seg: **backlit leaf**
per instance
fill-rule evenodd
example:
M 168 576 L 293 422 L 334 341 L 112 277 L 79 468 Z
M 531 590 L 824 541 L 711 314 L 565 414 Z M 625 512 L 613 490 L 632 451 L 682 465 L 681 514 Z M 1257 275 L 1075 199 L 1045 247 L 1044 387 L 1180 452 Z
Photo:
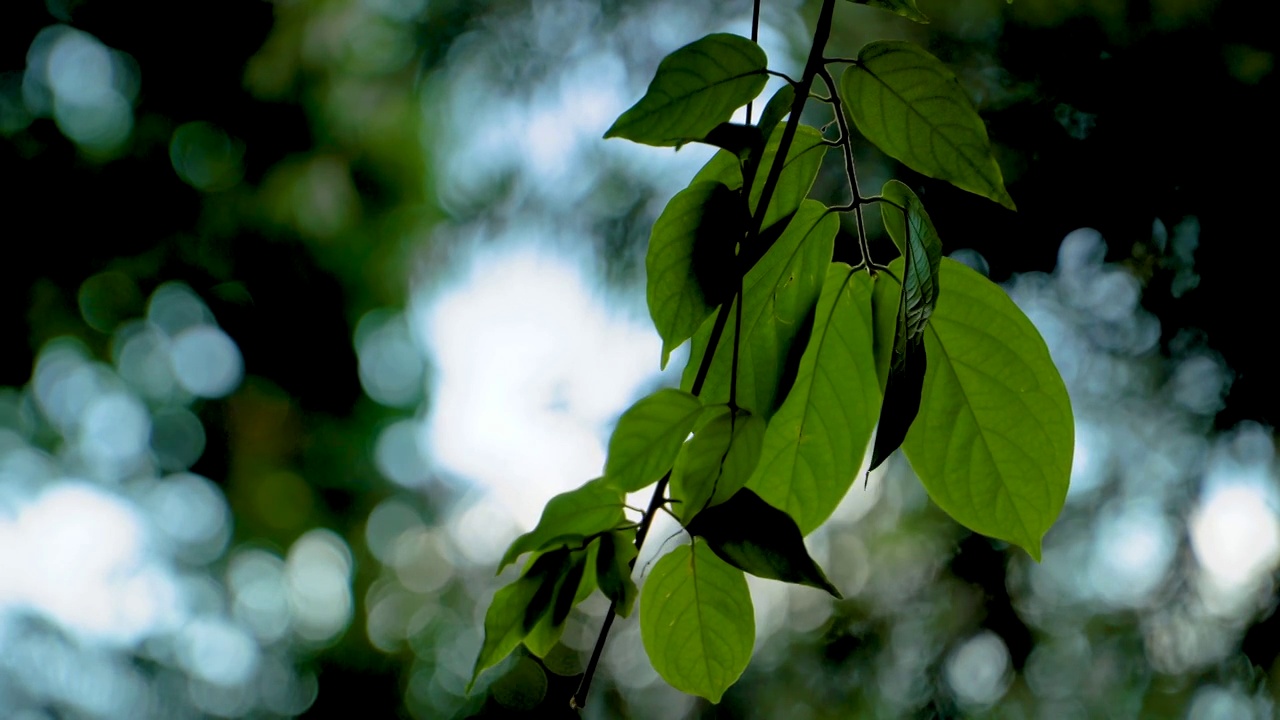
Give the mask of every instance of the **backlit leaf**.
M 546 505 L 536 527 L 515 540 L 504 555 L 498 569 L 499 573 L 524 553 L 583 544 L 587 537 L 613 529 L 626 523 L 623 508 L 623 493 L 606 483 L 604 478 L 597 478 L 576 489 L 553 497 Z
M 661 558 L 654 566 L 644 584 L 641 597 L 640 624 L 642 641 L 655 670 L 674 688 L 718 703 L 726 689 L 739 678 L 750 660 L 755 636 L 754 612 L 748 587 L 743 572 L 726 564 L 703 543 L 695 541 L 693 546 L 680 546 Z
M 1000 168 L 993 156 L 985 125 L 951 70 L 936 58 L 918 46 L 904 41 L 882 41 L 868 44 L 859 52 L 858 63 L 847 68 L 841 79 L 842 99 L 850 116 L 863 136 L 886 153 L 924 175 L 947 181 L 960 188 L 989 198 L 1011 209 L 1016 207 L 1005 189 Z
M 757 96 L 766 84 L 767 57 L 756 43 L 736 35 L 720 33 L 709 35 L 674 51 L 662 60 L 644 96 L 618 118 L 605 134 L 605 138 L 620 137 L 641 143 L 658 146 L 678 146 L 687 142 L 700 140 L 721 123 L 728 121 L 734 112 Z
M 621 416 L 610 439 L 606 464 L 605 479 L 610 486 L 624 492 L 635 492 L 655 482 L 670 469 L 681 447 L 704 408 L 698 398 L 681 390 L 666 388 L 657 391 L 637 402 Z
M 959 262 L 944 258 L 941 265 L 942 294 L 924 336 L 928 361 L 919 414 L 902 447 L 933 501 L 960 523 L 977 532 L 1017 544 L 1038 560 L 1042 537 L 1060 513 L 1067 491 L 1073 456 L 1074 424 L 1067 391 L 1038 331 L 1001 288 Z M 901 270 L 900 260 L 889 266 Z
M 675 462 L 670 483 L 672 498 L 680 501 L 674 507 L 675 513 L 685 524 L 704 508 L 727 500 L 745 484 L 758 463 L 766 424 L 763 418 L 743 410 L 732 412 L 725 406 L 709 412 L 707 418 L 695 430 L 694 437 L 684 444 Z
M 782 406 L 769 422 L 759 465 L 748 484 L 764 501 L 790 514 L 805 535 L 825 521 L 848 490 L 861 465 L 881 405 L 873 351 L 871 308 L 872 281 L 864 271 L 856 271 L 843 263 L 830 264 L 817 307 L 812 333 L 799 365 L 796 379 Z
M 789 515 L 771 506 L 749 489 L 743 488 L 724 503 L 710 507 L 697 515 L 687 528 L 691 534 L 704 538 L 716 555 L 734 567 L 759 577 L 804 585 L 824 590 L 838 599 L 842 597 L 808 553 L 798 526 Z

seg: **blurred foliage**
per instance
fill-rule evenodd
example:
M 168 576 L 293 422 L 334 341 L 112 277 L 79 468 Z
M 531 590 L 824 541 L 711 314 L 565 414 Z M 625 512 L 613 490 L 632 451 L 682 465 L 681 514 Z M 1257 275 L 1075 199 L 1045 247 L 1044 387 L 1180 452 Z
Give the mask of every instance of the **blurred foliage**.
M 177 3 L 50 0 L 12 4 L 0 14 L 0 388 L 0 492 L 29 492 L 17 455 L 93 479 L 72 430 L 56 425 L 35 388 L 39 358 L 70 358 L 142 398 L 153 429 L 189 410 L 203 427 L 204 452 L 172 467 L 211 479 L 231 510 L 233 533 L 220 557 L 173 561 L 183 577 L 202 575 L 234 605 L 236 567 L 304 567 L 308 552 L 350 572 L 350 625 L 308 640 L 305 606 L 295 606 L 292 642 L 255 630 L 264 652 L 314 675 L 319 690 L 306 714 L 317 717 L 558 716 L 565 708 L 604 608 L 576 614 L 546 666 L 514 657 L 471 699 L 460 693 L 479 645 L 479 614 L 496 585 L 492 560 L 456 531 L 460 522 L 499 535 L 515 528 L 462 501 L 467 483 L 393 457 L 395 429 L 430 412 L 432 368 L 406 321 L 423 289 L 448 280 L 457 260 L 494 237 L 527 231 L 591 256 L 597 273 L 622 292 L 638 287 L 643 244 L 659 208 L 705 158 L 685 148 L 674 176 L 668 157 L 602 148 L 603 122 L 633 100 L 664 53 L 707 32 L 748 27 L 747 2 L 458 0 L 299 0 Z M 858 168 L 875 187 L 893 173 L 924 196 L 946 250 L 972 249 L 1033 317 L 1055 327 L 1059 365 L 1101 448 L 1094 464 L 1077 459 L 1076 492 L 1037 567 L 997 543 L 963 533 L 928 503 L 902 461 L 891 461 L 875 492 L 853 493 L 842 523 L 810 542 L 847 600 L 833 604 L 818 591 L 753 590 L 765 629 L 752 666 L 719 707 L 699 705 L 655 685 L 633 628 L 616 630 L 587 717 L 1196 717 L 1271 717 L 1280 686 L 1280 622 L 1274 614 L 1275 557 L 1227 593 L 1206 580 L 1209 552 L 1195 533 L 1210 481 L 1223 473 L 1257 473 L 1262 488 L 1252 501 L 1274 532 L 1276 476 L 1269 423 L 1276 423 L 1277 377 L 1251 317 L 1271 307 L 1269 264 L 1252 259 L 1270 231 L 1268 169 L 1278 160 L 1268 101 L 1277 96 L 1276 37 L 1247 5 L 1198 0 L 921 2 L 929 27 L 842 3 L 829 54 L 853 56 L 867 39 L 911 36 L 953 66 L 985 114 L 1018 214 L 909 173 L 868 151 Z M 118 353 L 166 283 L 183 283 L 243 356 L 244 380 L 231 395 L 147 396 Z M 139 645 L 118 650 L 163 693 L 148 706 L 151 717 L 251 713 L 209 700 L 205 684 L 166 685 L 166 659 Z M 765 42 L 773 63 L 788 69 L 807 45 L 815 2 L 764 2 Z M 100 718 L 92 703 L 61 706 L 20 674 L 18 655 L 0 665 L 0 708 Z M 36 620 L 31 631 L 74 640 L 74 632 Z M 140 474 L 176 471 L 154 458 Z M 131 499 L 118 478 L 101 486 Z

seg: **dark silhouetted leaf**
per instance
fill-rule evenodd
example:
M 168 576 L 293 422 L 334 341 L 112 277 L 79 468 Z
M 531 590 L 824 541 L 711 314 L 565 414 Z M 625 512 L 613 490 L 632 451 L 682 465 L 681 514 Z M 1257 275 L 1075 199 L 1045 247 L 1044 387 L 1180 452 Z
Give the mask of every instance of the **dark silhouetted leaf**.
M 543 616 L 550 613 L 554 590 L 568 564 L 570 551 L 565 548 L 540 555 L 534 559 L 520 578 L 496 592 L 485 617 L 485 637 L 467 688 L 468 693 L 481 672 L 501 661 L 519 645 Z
M 634 561 L 637 556 L 635 545 L 635 530 L 612 532 L 601 537 L 596 568 L 599 587 L 603 594 L 616 604 L 616 612 L 623 617 L 629 616 L 634 604 L 638 590 L 631 576 Z
M 673 197 L 653 226 L 646 257 L 647 299 L 650 314 L 663 341 L 661 365 L 664 369 L 671 352 L 692 335 L 719 302 L 729 284 L 723 278 L 730 273 L 718 266 L 730 260 L 747 221 L 738 195 L 719 182 L 696 182 Z
M 814 128 L 802 124 L 797 129 L 788 153 L 780 178 L 761 226 L 762 230 L 771 226 L 795 212 L 811 189 L 828 147 L 823 136 Z M 715 155 L 693 178 L 690 187 L 701 182 L 718 181 L 733 189 L 741 188 L 744 175 L 737 159 L 725 151 Z M 750 193 L 748 207 L 754 213 L 761 197 L 770 167 L 775 161 L 785 127 L 780 125 L 775 128 L 766 145 Z
M 726 122 L 719 125 L 703 138 L 702 142 L 725 150 L 740 158 L 744 159 L 762 150 L 764 145 L 764 135 L 759 127 Z
M 598 538 L 587 547 L 571 552 L 567 571 L 560 574 L 554 588 L 551 612 L 543 614 L 524 639 L 524 643 L 531 653 L 539 657 L 545 657 L 557 643 L 563 634 L 566 619 L 572 607 L 584 601 L 597 588 L 595 570 L 600 542 Z M 612 533 L 606 533 L 600 537 L 607 537 Z
M 686 529 L 692 534 L 704 538 L 715 554 L 734 567 L 759 577 L 804 585 L 827 591 L 838 599 L 842 597 L 808 553 L 798 526 L 788 514 L 770 505 L 749 489 L 743 488 L 725 502 L 708 508 L 696 516 Z
M 804 340 L 802 329 L 818 300 L 831 258 L 834 238 L 839 226 L 838 217 L 816 201 L 806 199 L 778 239 L 746 275 L 743 281 L 742 339 L 739 350 L 737 403 L 768 420 L 781 403 L 779 385 L 787 358 L 797 350 L 793 345 Z M 724 329 L 700 395 L 707 404 L 728 402 L 735 328 L 731 322 Z M 689 360 L 682 378 L 682 387 L 690 390 L 710 338 L 714 318 L 708 318 L 694 335 Z

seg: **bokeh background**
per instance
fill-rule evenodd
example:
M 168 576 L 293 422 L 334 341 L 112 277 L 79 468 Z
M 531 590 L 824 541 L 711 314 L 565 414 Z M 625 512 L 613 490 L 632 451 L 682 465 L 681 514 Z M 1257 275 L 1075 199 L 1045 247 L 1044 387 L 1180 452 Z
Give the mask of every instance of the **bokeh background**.
M 563 641 L 543 663 L 517 653 L 464 693 L 492 591 L 497 557 L 551 496 L 599 474 L 611 424 L 631 401 L 676 377 L 658 372 L 659 343 L 643 304 L 643 256 L 650 223 L 711 152 L 691 145 L 676 153 L 599 139 L 609 122 L 641 95 L 662 55 L 711 31 L 750 32 L 748 0 L 187 0 L 14 0 L 0 10 L 0 716 L 10 719 L 563 716 L 606 606 L 599 596 L 574 612 Z M 718 708 L 670 690 L 647 664 L 634 618 L 615 625 L 585 718 L 737 717 L 1272 718 L 1280 689 L 1280 620 L 1274 615 L 1280 534 L 1273 282 L 1275 122 L 1277 36 L 1249 4 L 1191 0 L 919 0 L 930 26 L 841 2 L 829 54 L 850 56 L 872 38 L 912 38 L 951 64 L 986 117 L 1018 214 L 859 152 L 864 188 L 898 176 L 922 193 L 949 252 L 1002 283 L 1043 332 L 1074 399 L 1078 439 L 1068 507 L 1045 541 L 1044 562 L 961 529 L 932 505 L 900 457 L 856 490 L 808 544 L 847 600 L 766 581 L 753 582 L 759 639 L 753 663 Z M 765 0 L 759 36 L 774 68 L 798 76 L 818 6 L 813 0 Z M 814 192 L 839 203 L 840 166 L 831 163 Z M 679 536 L 660 524 L 640 565 Z M 830 119 L 815 102 L 809 122 Z

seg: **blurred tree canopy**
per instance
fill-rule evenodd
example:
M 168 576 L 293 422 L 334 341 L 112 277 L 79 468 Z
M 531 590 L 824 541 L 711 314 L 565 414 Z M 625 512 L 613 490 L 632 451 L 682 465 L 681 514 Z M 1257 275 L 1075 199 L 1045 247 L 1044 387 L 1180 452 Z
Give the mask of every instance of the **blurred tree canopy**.
M 389 475 L 377 452 L 390 426 L 431 412 L 431 359 L 414 355 L 400 390 L 361 343 L 395 325 L 484 238 L 530 227 L 590 255 L 606 285 L 623 294 L 637 287 L 647 232 L 659 208 L 701 162 L 682 149 L 680 178 L 654 168 L 654 156 L 601 149 L 601 96 L 633 101 L 663 54 L 710 31 L 749 24 L 751 3 L 582 0 L 298 0 L 176 3 L 45 0 L 0 9 L 0 378 L 16 443 L 62 462 L 71 441 L 41 418 L 33 372 L 52 340 L 72 337 L 86 356 L 121 368 L 122 329 L 169 283 L 185 283 L 240 350 L 244 379 L 233 392 L 183 399 L 204 427 L 203 453 L 180 469 L 209 479 L 226 498 L 234 527 L 224 555 L 199 565 L 218 584 L 245 547 L 284 558 L 321 527 L 350 551 L 349 626 L 285 653 L 318 682 L 308 716 L 437 717 L 562 712 L 582 663 L 570 631 L 559 668 L 517 659 L 493 686 L 464 699 L 452 666 L 471 668 L 480 612 L 494 581 L 446 529 L 470 490 L 426 463 L 413 483 Z M 1043 566 L 1033 567 L 1000 544 L 963 533 L 905 484 L 906 463 L 892 465 L 869 510 L 821 541 L 847 597 L 832 609 L 809 597 L 782 602 L 765 649 L 718 709 L 656 692 L 647 669 L 616 659 L 589 716 L 1000 717 L 1264 717 L 1280 691 L 1280 623 L 1273 614 L 1276 558 L 1269 557 L 1229 599 L 1208 600 L 1199 578 L 1208 561 L 1194 528 L 1210 478 L 1226 464 L 1259 470 L 1273 533 L 1278 483 L 1270 445 L 1280 385 L 1257 329 L 1271 307 L 1267 168 L 1278 160 L 1269 104 L 1277 93 L 1276 36 L 1249 4 L 1195 0 L 919 2 L 933 22 L 921 28 L 850 5 L 838 10 L 831 49 L 850 56 L 867 40 L 910 35 L 956 69 L 984 116 L 1019 213 L 981 202 L 866 151 L 859 170 L 902 179 L 924 196 L 948 252 L 963 249 L 1083 350 L 1064 375 L 1085 416 L 1121 424 L 1106 461 L 1048 538 Z M 816 3 L 763 2 L 770 60 L 799 64 Z M 1129 554 L 1168 568 L 1134 597 L 1108 595 L 1095 564 Z M 60 704 L 0 665 L 0 710 L 59 713 Z M 288 707 L 227 709 L 194 701 L 168 716 L 292 714 Z M 411 572 L 425 556 L 452 567 L 425 580 Z M 378 546 L 375 519 L 398 514 L 396 534 Z M 1135 501 L 1165 534 L 1126 522 Z M 985 678 L 978 668 L 1003 651 L 1006 667 Z M 565 141 L 564 126 L 594 131 Z M 78 717 L 112 716 L 74 705 Z

